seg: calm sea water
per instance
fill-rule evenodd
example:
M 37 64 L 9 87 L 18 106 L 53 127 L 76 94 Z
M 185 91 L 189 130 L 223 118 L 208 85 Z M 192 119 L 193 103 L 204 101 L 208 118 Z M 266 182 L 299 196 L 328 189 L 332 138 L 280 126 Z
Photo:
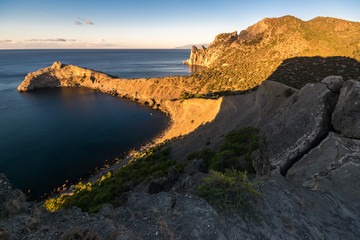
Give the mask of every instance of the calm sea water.
M 74 89 L 44 89 L 26 93 L 20 93 L 16 91 L 17 86 L 23 81 L 27 73 L 52 65 L 54 61 L 58 60 L 66 64 L 71 64 L 97 70 L 123 78 L 159 77 L 173 75 L 184 75 L 190 73 L 189 68 L 181 63 L 189 57 L 190 50 L 5 50 L 0 52 L 0 171 L 6 174 L 14 186 L 24 191 L 31 189 L 30 197 L 35 198 L 63 184 L 66 180 L 73 181 L 86 176 L 97 167 L 103 166 L 106 160 L 110 160 L 117 156 L 121 156 L 131 148 L 138 147 L 155 137 L 167 126 L 168 120 L 164 114 L 142 105 L 84 88 Z

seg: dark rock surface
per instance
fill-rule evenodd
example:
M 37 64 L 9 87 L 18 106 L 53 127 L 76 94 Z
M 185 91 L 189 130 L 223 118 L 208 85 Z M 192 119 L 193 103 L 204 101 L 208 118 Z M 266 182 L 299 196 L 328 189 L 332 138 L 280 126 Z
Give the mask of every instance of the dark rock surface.
M 339 93 L 341 88 L 342 88 L 344 82 L 342 76 L 329 76 L 325 78 L 320 82 L 327 85 L 328 89 L 334 92 Z
M 171 183 L 173 183 L 179 179 L 180 175 L 179 171 L 174 167 L 173 166 L 171 167 L 170 168 L 168 172 L 168 178 Z
M 358 81 L 350 80 L 346 81 L 341 89 L 339 99 L 333 114 L 332 117 L 332 124 L 334 128 L 342 133 L 346 136 L 352 138 L 360 138 L 360 84 Z
M 331 120 L 331 116 L 337 100 L 338 95 L 328 89 L 326 85 L 321 83 L 315 84 L 308 84 L 297 93 L 293 94 L 291 98 L 283 105 L 279 108 L 274 116 L 266 121 L 261 128 L 259 136 L 260 154 L 259 162 L 254 163 L 256 170 L 259 175 L 263 175 L 267 174 L 274 169 L 279 168 L 281 173 L 285 175 L 287 170 L 308 151 L 319 143 L 325 138 L 331 128 L 330 124 Z
M 329 136 L 323 140 L 321 144 L 312 150 L 294 165 L 288 172 L 287 176 L 294 181 L 314 190 L 324 191 L 330 193 L 360 211 L 360 140 L 356 140 L 340 137 L 333 133 L 329 133 Z
M 151 194 L 144 192 L 133 192 L 129 193 L 127 205 L 113 209 L 108 206 L 104 206 L 99 213 L 89 215 L 75 208 L 50 213 L 39 207 L 39 214 L 27 213 L 19 213 L 8 218 L 2 218 L 0 222 L 0 230 L 7 233 L 10 239 L 60 239 L 77 234 L 86 234 L 104 239 L 228 239 L 360 239 L 360 218 L 358 212 L 329 194 L 306 189 L 281 176 L 264 179 L 264 183 L 259 185 L 259 190 L 265 194 L 265 198 L 257 202 L 256 208 L 259 218 L 259 222 L 241 213 L 228 215 L 220 214 L 215 210 L 203 199 L 185 192 L 161 192 L 157 194 Z M 30 222 L 38 223 L 30 226 L 25 224 Z
M 25 201 L 26 197 L 24 193 L 17 189 L 13 189 L 12 186 L 9 181 L 4 174 L 0 174 L 0 218 L 9 217 L 16 214 L 25 209 L 26 209 L 27 205 Z
M 162 186 L 159 182 L 154 180 L 155 181 L 151 181 L 149 184 L 148 188 L 148 192 L 151 194 L 153 194 L 161 192 L 162 188 Z

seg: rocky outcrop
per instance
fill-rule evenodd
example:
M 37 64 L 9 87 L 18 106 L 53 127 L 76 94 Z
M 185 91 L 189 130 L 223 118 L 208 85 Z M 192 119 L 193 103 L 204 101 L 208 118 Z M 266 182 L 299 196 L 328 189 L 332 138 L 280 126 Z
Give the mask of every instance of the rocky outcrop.
M 12 186 L 9 181 L 4 174 L 0 174 L 0 218 L 9 217 L 18 213 L 22 211 L 27 207 L 25 202 L 26 198 L 25 194 L 21 192 L 21 191 L 17 189 L 13 189 Z
M 343 87 L 341 89 L 339 99 L 334 112 L 332 116 L 332 124 L 335 129 L 343 134 L 347 137 L 354 138 L 360 138 L 360 84 L 358 81 L 350 80 L 345 82 Z
M 196 63 L 201 62 L 205 63 L 203 64 L 207 63 L 208 59 L 205 59 L 207 49 L 203 46 L 199 49 L 195 46 L 194 45 L 191 49 L 191 51 L 190 58 L 186 61 L 182 63 L 190 65 L 196 65 Z M 201 66 L 203 66 L 202 64 Z
M 195 46 L 192 47 L 191 51 L 190 58 L 186 61 L 183 63 L 192 66 L 201 66 L 206 67 L 211 65 L 212 64 L 216 64 L 217 59 L 223 54 L 225 49 L 231 45 L 237 38 L 238 37 L 237 32 L 236 30 L 235 32 L 231 33 L 226 33 L 220 34 L 216 36 L 214 42 L 210 44 L 208 48 L 206 48 L 203 46 L 199 49 Z
M 342 76 L 329 76 L 325 78 L 320 82 L 327 85 L 328 89 L 336 93 L 340 93 L 340 89 L 342 88 L 344 82 Z
M 297 93 L 292 96 L 275 114 L 272 118 L 268 119 L 265 124 L 261 127 L 259 138 L 261 156 L 258 162 L 254 163 L 255 166 L 260 166 L 256 169 L 258 174 L 263 175 L 267 174 L 272 170 L 278 168 L 284 176 L 288 169 L 305 154 L 322 141 L 326 136 L 331 128 L 331 115 L 335 106 L 338 95 L 328 89 L 325 84 L 319 83 L 317 84 L 308 84 Z
M 300 160 L 292 166 L 287 173 L 287 177 L 300 184 L 311 189 L 330 193 L 353 207 L 359 211 L 360 211 L 360 155 L 360 140 L 355 140 L 341 137 L 331 132 L 327 138 L 322 141 L 320 145 L 313 149 Z

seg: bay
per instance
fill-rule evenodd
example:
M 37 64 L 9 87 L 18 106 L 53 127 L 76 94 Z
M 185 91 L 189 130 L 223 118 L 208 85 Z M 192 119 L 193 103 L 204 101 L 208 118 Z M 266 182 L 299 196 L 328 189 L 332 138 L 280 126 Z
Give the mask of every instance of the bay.
M 157 49 L 153 50 L 0 50 L 0 172 L 5 173 L 14 186 L 26 192 L 30 190 L 30 197 L 35 199 L 61 185 L 67 180 L 72 182 L 85 177 L 97 167 L 101 167 L 109 160 L 122 156 L 132 148 L 136 148 L 152 139 L 168 126 L 168 118 L 161 112 L 139 104 L 84 88 L 70 89 L 43 89 L 25 93 L 20 93 L 16 91 L 17 86 L 23 81 L 27 73 L 49 66 L 55 61 L 97 70 L 123 78 L 140 78 L 163 77 L 171 75 L 185 75 L 190 73 L 190 69 L 181 63 L 189 57 L 190 50 L 166 50 Z

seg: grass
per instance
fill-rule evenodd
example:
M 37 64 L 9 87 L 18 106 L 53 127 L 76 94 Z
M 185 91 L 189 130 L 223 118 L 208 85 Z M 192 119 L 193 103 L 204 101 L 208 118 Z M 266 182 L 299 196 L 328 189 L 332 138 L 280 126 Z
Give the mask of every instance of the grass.
M 212 173 L 210 177 L 206 178 L 202 184 L 193 193 L 203 198 L 214 208 L 218 210 L 222 213 L 238 213 L 240 210 L 244 215 L 248 215 L 259 220 L 255 211 L 253 205 L 257 200 L 264 197 L 255 187 L 256 183 L 252 183 L 247 176 L 247 172 L 255 173 L 251 159 L 251 153 L 259 147 L 258 138 L 259 129 L 252 127 L 244 127 L 237 130 L 234 130 L 225 136 L 224 142 L 220 147 L 218 153 L 206 147 L 201 151 L 193 151 L 186 157 L 190 160 L 195 159 L 203 159 L 206 163 L 207 167 Z
M 92 185 L 91 183 L 84 184 L 80 182 L 76 185 L 71 194 L 63 194 L 58 197 L 51 198 L 45 201 L 44 206 L 51 212 L 61 209 L 76 206 L 89 213 L 97 212 L 103 204 L 108 203 L 112 204 L 116 206 L 115 198 L 128 190 L 126 185 L 129 183 L 136 185 L 144 181 L 148 181 L 153 178 L 166 177 L 169 169 L 172 166 L 176 167 L 181 173 L 187 163 L 177 163 L 173 160 L 169 160 L 168 156 L 171 150 L 163 144 L 154 148 L 147 149 L 143 156 L 133 159 L 125 166 L 121 168 L 114 174 L 110 172 Z
M 256 201 L 264 197 L 265 196 L 254 187 L 259 183 L 253 183 L 247 178 L 247 173 L 233 169 L 226 169 L 223 173 L 219 172 L 212 172 L 211 176 L 204 179 L 204 183 L 197 188 L 194 193 L 203 198 L 214 208 L 223 213 L 236 213 L 241 212 L 245 215 L 248 215 L 258 220 L 258 217 L 253 206 Z
M 251 153 L 259 147 L 258 139 L 258 135 L 259 129 L 252 127 L 244 127 L 237 130 L 234 130 L 225 136 L 225 141 L 220 147 L 218 153 L 208 148 L 205 148 L 201 151 L 194 151 L 190 153 L 187 157 L 188 160 L 199 159 L 203 159 L 210 170 L 214 170 L 216 171 L 223 172 L 227 169 L 231 169 L 232 168 L 250 173 L 255 173 L 255 169 L 253 167 L 251 159 Z

